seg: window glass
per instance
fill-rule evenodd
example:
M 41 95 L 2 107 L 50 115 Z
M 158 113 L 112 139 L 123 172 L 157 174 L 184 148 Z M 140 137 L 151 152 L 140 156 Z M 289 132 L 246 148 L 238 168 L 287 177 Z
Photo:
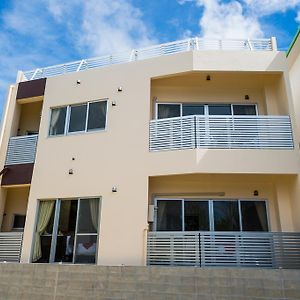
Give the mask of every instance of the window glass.
M 65 125 L 66 117 L 67 107 L 62 107 L 58 108 L 53 108 L 51 111 L 51 119 L 50 124 L 49 135 L 59 135 L 64 134 L 65 129 Z
M 97 235 L 78 235 L 76 241 L 75 263 L 92 264 L 96 262 L 97 241 Z
M 55 262 L 72 262 L 73 258 L 74 244 L 75 233 L 77 212 L 77 206 L 78 202 L 77 199 L 72 200 L 65 200 L 61 201 L 59 219 L 57 235 L 56 246 L 55 258 Z
M 18 229 L 22 228 L 23 229 L 25 225 L 26 216 L 24 215 L 15 215 L 14 218 L 13 227 L 14 229 Z
M 267 213 L 266 209 L 266 205 L 264 201 L 241 201 L 242 223 L 243 232 L 244 231 L 268 231 Z
M 87 108 L 87 104 L 83 104 L 81 105 L 71 106 L 70 118 L 69 127 L 69 132 L 85 131 L 86 118 Z
M 256 115 L 256 106 L 254 105 L 233 105 L 233 114 L 236 115 Z
M 231 105 L 208 105 L 209 115 L 231 115 Z
M 99 199 L 97 198 L 92 198 L 90 199 L 81 199 L 80 202 L 78 220 L 78 227 L 77 232 L 80 233 L 97 233 L 98 227 L 98 219 L 99 203 Z
M 194 231 L 209 230 L 209 216 L 208 201 L 185 201 L 184 204 L 184 221 L 185 231 Z
M 106 121 L 106 117 L 107 101 L 103 101 L 99 102 L 93 102 L 89 104 L 88 121 L 87 130 L 100 129 L 105 129 Z
M 240 231 L 239 217 L 238 202 L 236 201 L 214 201 L 213 203 L 214 221 L 214 230 L 217 231 Z
M 158 119 L 170 118 L 175 117 L 179 117 L 180 115 L 180 104 L 158 104 Z
M 204 105 L 192 104 L 183 104 L 182 110 L 182 114 L 183 116 L 192 115 L 203 115 L 204 113 Z
M 158 201 L 157 202 L 157 231 L 182 231 L 182 204 L 180 200 L 176 200 L 172 201 L 168 200 L 160 200 Z

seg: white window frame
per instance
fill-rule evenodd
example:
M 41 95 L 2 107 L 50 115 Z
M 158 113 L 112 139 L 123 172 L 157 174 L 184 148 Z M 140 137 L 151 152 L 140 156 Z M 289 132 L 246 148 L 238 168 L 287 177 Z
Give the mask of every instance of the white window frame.
M 181 216 L 182 220 L 181 232 L 185 232 L 184 224 L 184 220 L 185 216 L 184 211 L 184 201 L 197 201 L 195 202 L 203 201 L 208 202 L 209 220 L 209 231 L 214 231 L 214 210 L 213 212 L 214 207 L 213 202 L 218 201 L 222 201 L 226 202 L 233 201 L 238 201 L 238 210 L 239 216 L 240 230 L 235 232 L 244 232 L 242 226 L 242 219 L 241 202 L 246 201 L 260 202 L 264 202 L 265 204 L 268 230 L 264 232 L 270 232 L 270 228 L 269 207 L 269 203 L 267 199 L 242 198 L 236 199 L 237 198 L 225 199 L 221 199 L 215 198 L 213 199 L 207 198 L 162 198 L 154 198 L 154 214 L 153 231 L 157 232 L 157 219 L 158 201 L 182 201 L 181 210 Z M 265 231 L 260 231 L 263 232 Z
M 49 128 L 48 133 L 48 137 L 55 137 L 73 135 L 85 133 L 98 132 L 107 130 L 108 118 L 108 108 L 109 100 L 110 99 L 106 98 L 104 99 L 96 100 L 85 102 L 78 103 L 61 106 L 51 107 L 50 110 L 49 126 L 47 127 Z M 97 128 L 88 130 L 87 126 L 88 126 L 89 107 L 91 103 L 95 103 L 97 102 L 106 102 L 106 113 L 105 124 L 105 128 Z M 87 104 L 86 113 L 85 125 L 85 129 L 81 131 L 79 131 L 69 132 L 70 121 L 71 113 L 71 108 L 75 106 L 85 105 L 83 104 Z M 66 112 L 65 121 L 64 133 L 63 134 L 51 135 L 50 132 L 50 127 L 52 114 L 52 110 L 55 109 L 59 108 L 63 108 L 65 107 L 67 108 Z
M 203 105 L 204 107 L 204 112 L 203 116 L 210 116 L 209 113 L 208 106 L 211 105 L 230 105 L 231 107 L 231 115 L 225 115 L 228 116 L 235 116 L 233 113 L 233 106 L 236 105 L 251 106 L 249 105 L 255 106 L 256 117 L 258 114 L 259 116 L 258 108 L 258 104 L 256 103 L 223 103 L 215 102 L 217 103 L 189 102 L 162 102 L 156 101 L 155 106 L 155 119 L 158 120 L 158 105 L 162 104 L 165 105 L 180 105 L 180 116 L 177 117 L 183 117 L 183 105 Z

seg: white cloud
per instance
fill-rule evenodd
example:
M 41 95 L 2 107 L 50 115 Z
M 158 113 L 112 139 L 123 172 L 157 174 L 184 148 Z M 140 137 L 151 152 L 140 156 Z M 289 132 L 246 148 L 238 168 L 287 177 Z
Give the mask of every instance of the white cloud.
M 12 0 L 7 8 L 3 8 L 0 12 L 0 21 L 1 25 L 0 38 L 1 43 L 0 56 L 1 79 L 0 84 L 0 112 L 8 84 L 15 80 L 18 69 L 25 70 L 65 62 L 76 59 L 112 53 L 126 49 L 148 45 L 157 41 L 151 37 L 151 32 L 142 19 L 142 12 L 132 4 L 131 0 L 74 0 L 70 1 L 54 0 L 28 0 L 24 1 Z
M 258 20 L 254 16 L 245 14 L 243 7 L 240 2 L 236 1 L 225 2 L 223 3 L 217 0 L 197 0 L 197 5 L 204 8 L 203 14 L 199 21 L 201 32 L 203 37 L 216 38 L 241 38 L 262 37 L 263 33 L 260 27 Z
M 226 1 L 216 0 L 178 0 L 178 3 L 182 5 L 188 2 L 193 2 L 204 11 L 203 12 L 199 20 L 199 25 L 202 36 L 208 38 L 259 38 L 264 36 L 262 28 L 261 17 L 271 15 L 279 12 L 283 13 L 290 9 L 298 11 L 298 14 L 296 19 L 300 24 L 300 0 L 230 0 Z
M 151 38 L 151 34 L 149 30 L 142 20 L 142 14 L 140 10 L 132 5 L 130 1 L 118 0 L 95 0 L 83 1 L 77 0 L 68 5 L 63 4 L 60 0 L 48 0 L 48 7 L 51 14 L 60 22 L 66 22 L 68 26 L 69 32 L 72 36 L 76 37 L 77 42 L 76 46 L 83 52 L 87 52 L 93 55 L 107 54 L 137 47 L 140 47 L 154 43 L 155 39 Z
M 243 0 L 243 1 L 248 7 L 248 8 L 252 10 L 252 13 L 257 14 L 259 17 L 279 12 L 285 12 L 290 9 L 294 9 L 298 7 L 300 4 L 300 0 Z

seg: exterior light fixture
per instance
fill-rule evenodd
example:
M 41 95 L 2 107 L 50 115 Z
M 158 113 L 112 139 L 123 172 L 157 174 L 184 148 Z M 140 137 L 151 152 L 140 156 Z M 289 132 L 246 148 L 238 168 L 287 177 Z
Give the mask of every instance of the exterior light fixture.
M 211 79 L 210 75 L 207 75 L 206 78 L 207 81 L 210 81 Z
M 115 187 L 112 187 L 112 192 L 117 192 L 117 187 L 113 186 Z
M 112 101 L 112 106 L 117 106 L 117 105 L 116 101 Z
M 69 169 L 69 172 L 68 170 L 69 175 L 72 175 L 73 173 L 73 169 Z
M 76 82 L 78 85 L 81 84 L 81 80 L 79 78 Z
M 123 91 L 122 87 L 118 87 L 117 91 L 120 92 L 122 92 Z
M 249 100 L 250 99 L 249 95 L 245 95 L 245 100 Z
M 259 194 L 258 190 L 254 190 L 253 194 L 254 196 L 258 196 Z

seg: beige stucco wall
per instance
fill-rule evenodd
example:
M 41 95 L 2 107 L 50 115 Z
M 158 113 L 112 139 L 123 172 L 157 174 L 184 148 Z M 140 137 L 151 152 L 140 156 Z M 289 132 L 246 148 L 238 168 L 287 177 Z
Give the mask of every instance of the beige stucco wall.
M 27 103 L 25 104 L 21 104 L 21 111 L 19 124 L 18 129 L 18 135 L 26 135 L 28 130 L 29 131 L 38 131 L 39 129 L 41 112 L 42 110 L 42 106 L 43 102 L 42 101 L 38 101 L 38 102 Z
M 22 262 L 29 262 L 38 199 L 46 199 L 97 196 L 101 196 L 101 216 L 98 264 L 105 265 L 145 265 L 145 253 L 149 190 L 149 176 L 196 173 L 203 174 L 217 173 L 222 174 L 289 174 L 294 177 L 299 171 L 299 157 L 297 151 L 237 150 L 195 150 L 148 153 L 149 122 L 151 118 L 152 96 L 169 97 L 166 90 L 150 84 L 156 79 L 188 72 L 201 72 L 203 77 L 205 72 L 227 71 L 219 76 L 219 88 L 214 91 L 210 88 L 206 88 L 207 96 L 210 91 L 215 93 L 211 100 L 217 95 L 222 102 L 231 99 L 238 102 L 243 99 L 245 94 L 250 94 L 250 101 L 258 101 L 262 112 L 268 114 L 273 106 L 274 114 L 281 114 L 284 110 L 292 112 L 290 105 L 290 96 L 287 92 L 287 100 L 284 108 L 278 106 L 278 92 L 272 86 L 278 87 L 274 83 L 285 71 L 285 57 L 279 52 L 260 52 L 212 51 L 208 52 L 192 52 L 179 54 L 59 76 L 47 79 L 41 120 L 37 154 L 29 197 L 22 255 Z M 48 130 L 51 107 L 90 101 L 98 99 L 108 99 L 107 130 L 83 134 L 75 134 L 64 137 L 48 137 Z M 278 194 L 285 199 L 286 191 L 274 187 L 272 182 L 255 179 L 250 190 L 246 178 L 242 178 L 236 192 L 236 186 L 229 182 L 226 187 L 228 195 L 237 195 L 238 190 L 245 198 L 255 186 L 262 190 L 262 197 L 269 197 L 272 208 L 272 229 L 282 229 L 293 230 L 293 223 L 283 223 L 284 218 L 280 216 L 276 222 L 276 213 L 280 214 L 276 206 Z M 247 78 L 255 78 L 258 72 L 267 72 L 263 76 L 267 83 L 263 84 L 257 79 L 251 84 L 247 82 Z M 222 83 L 227 74 L 241 85 L 238 89 L 233 82 L 228 80 L 228 86 Z M 202 95 L 200 90 L 194 85 L 195 89 L 189 96 L 194 99 Z M 287 218 L 290 219 L 290 203 L 283 201 Z M 12 107 L 8 113 L 11 117 L 18 111 Z M 112 186 L 117 186 L 118 193 L 112 193 Z M 217 75 L 212 77 L 212 84 L 217 83 Z M 68 169 L 73 169 L 74 175 L 68 175 Z M 191 81 L 186 80 L 185 92 Z M 119 85 L 124 89 L 121 93 L 117 91 Z M 239 80 L 240 71 L 246 72 Z M 77 79 L 81 79 L 81 85 L 76 84 Z M 111 105 L 112 101 L 116 102 L 116 106 Z M 174 95 L 178 92 L 171 89 Z M 270 103 L 268 108 L 266 98 Z M 265 96 L 268 88 L 269 94 Z
M 299 34 L 297 39 L 287 58 L 287 63 L 288 67 L 289 77 L 291 87 L 293 102 L 295 110 L 295 115 L 298 132 L 299 134 L 300 126 L 300 38 Z M 300 230 L 300 220 L 299 216 L 300 206 L 300 200 L 299 196 L 300 190 L 300 181 L 299 177 L 294 180 L 291 190 L 292 196 L 291 200 L 294 208 L 293 213 L 293 217 L 297 230 Z
M 160 176 L 156 177 L 151 177 L 149 181 L 149 204 L 153 204 L 154 199 L 159 197 L 174 198 L 174 197 L 181 198 L 214 199 L 243 199 L 254 200 L 258 199 L 267 201 L 270 231 L 294 231 L 294 226 L 291 220 L 292 209 L 290 200 L 291 196 L 288 191 L 288 187 L 295 177 L 295 176 L 252 175 L 238 175 L 228 174 L 224 175 L 214 174 L 190 174 L 188 175 Z M 258 196 L 254 196 L 254 191 L 258 191 Z
M 12 229 L 14 217 L 15 214 L 20 215 L 26 215 L 27 206 L 29 193 L 29 187 L 17 187 L 12 188 L 8 188 L 7 191 L 5 209 L 4 211 L 5 215 L 3 219 L 1 230 L 2 231 L 11 231 Z

